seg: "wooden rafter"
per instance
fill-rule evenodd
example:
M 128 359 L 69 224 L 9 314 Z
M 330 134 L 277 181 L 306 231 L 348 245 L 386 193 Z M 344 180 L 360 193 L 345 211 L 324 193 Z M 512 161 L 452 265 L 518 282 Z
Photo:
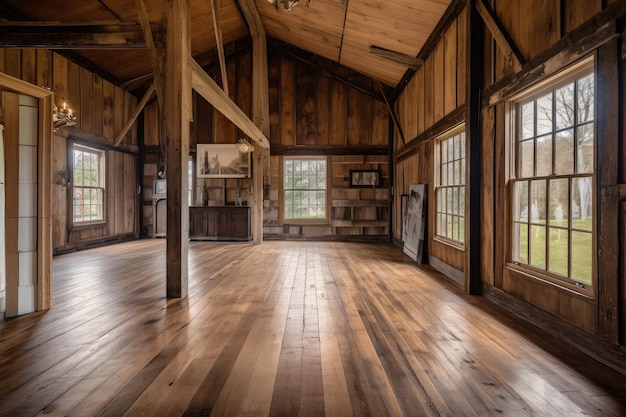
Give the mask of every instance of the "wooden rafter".
M 517 66 L 523 66 L 527 61 L 513 40 L 499 20 L 490 6 L 482 0 L 476 0 L 476 8 L 485 24 L 496 41 L 497 45 L 502 49 L 503 53 L 514 58 Z
M 222 82 L 222 86 L 225 93 L 229 95 L 228 81 L 222 36 L 220 14 L 219 9 L 217 4 L 217 0 L 210 0 L 211 4 L 213 18 L 213 22 L 220 67 Z
M 150 23 L 148 19 L 146 8 L 143 0 L 135 0 L 139 18 L 144 34 L 145 41 L 147 46 L 153 71 L 159 108 L 162 109 L 164 89 L 163 87 L 162 66 L 162 61 L 157 51 L 154 41 Z
M 262 148 L 269 148 L 269 141 L 261 131 L 245 114 L 206 73 L 192 57 L 189 57 L 192 76 L 192 88 L 208 101 L 214 108 L 222 113 L 227 118 L 243 131 L 246 135 L 259 144 Z
M 376 56 L 381 57 L 406 66 L 411 69 L 416 71 L 424 63 L 423 59 L 414 57 L 394 51 L 373 45 L 370 45 L 370 53 Z
M 82 22 L 36 21 L 0 21 L 0 48 L 21 48 L 30 47 L 35 48 L 58 49 L 79 48 L 84 49 L 137 48 L 147 48 L 141 26 L 135 22 L 105 21 Z M 155 33 L 154 48 L 163 48 L 163 29 L 161 24 L 151 24 L 150 31 Z
M 156 89 L 155 81 L 153 81 L 141 100 L 136 107 L 132 115 L 127 122 L 120 133 L 118 135 L 114 143 L 114 146 L 119 146 L 126 134 L 130 129 L 145 106 L 150 99 L 153 95 Z

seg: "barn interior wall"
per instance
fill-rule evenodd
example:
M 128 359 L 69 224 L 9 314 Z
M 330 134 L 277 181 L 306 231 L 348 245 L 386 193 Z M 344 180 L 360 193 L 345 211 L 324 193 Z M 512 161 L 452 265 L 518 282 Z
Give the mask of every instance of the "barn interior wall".
M 43 49 L 0 49 L 0 71 L 37 86 L 50 85 L 53 89 L 56 105 L 60 108 L 66 102 L 78 119 L 75 126 L 61 129 L 53 135 L 53 182 L 50 186 L 52 190 L 52 230 L 54 251 L 58 253 L 72 250 L 86 245 L 135 237 L 138 226 L 136 188 L 137 131 L 135 125 L 130 129 L 116 150 L 112 145 L 137 105 L 137 98 L 117 86 L 60 55 Z M 83 144 L 106 149 L 107 170 L 106 187 L 106 220 L 104 224 L 76 227 L 68 224 L 70 212 L 68 193 L 73 189 L 57 182 L 59 172 L 69 173 L 67 149 L 71 141 L 79 141 Z
M 621 30 L 624 12 L 615 1 L 576 2 L 510 1 L 485 0 L 526 62 L 523 66 L 499 43 L 486 26 L 478 34 L 482 41 L 481 105 L 479 122 L 481 137 L 471 139 L 481 141 L 480 228 L 481 248 L 472 248 L 474 253 L 480 252 L 480 277 L 485 295 L 534 322 L 558 332 L 569 342 L 596 346 L 585 351 L 623 370 L 626 323 L 626 295 L 623 269 L 625 249 L 619 249 L 624 232 L 613 225 L 623 224 L 622 185 L 624 165 L 623 124 L 618 121 L 624 117 L 624 78 Z M 594 226 L 596 260 L 593 293 L 573 291 L 566 286 L 515 271 L 510 262 L 507 223 L 510 208 L 507 202 L 509 169 L 508 125 L 506 99 L 523 88 L 534 85 L 527 77 L 535 68 L 548 68 L 544 72 L 555 73 L 587 55 L 596 56 L 597 146 L 598 164 L 596 174 L 600 191 L 594 208 L 600 220 Z M 395 184 L 393 237 L 400 244 L 400 194 L 406 194 L 411 183 L 426 183 L 430 192 L 435 186 L 435 147 L 437 137 L 455 122 L 465 118 L 466 87 L 465 83 L 468 6 L 444 32 L 436 47 L 402 92 L 395 103 L 406 142 L 402 142 L 397 128 L 394 140 L 394 172 Z M 428 205 L 428 231 L 427 252 L 445 266 L 463 271 L 468 262 L 463 250 L 442 246 L 435 236 L 434 198 Z M 448 76 L 455 69 L 457 78 Z M 543 71 L 537 80 L 545 79 Z

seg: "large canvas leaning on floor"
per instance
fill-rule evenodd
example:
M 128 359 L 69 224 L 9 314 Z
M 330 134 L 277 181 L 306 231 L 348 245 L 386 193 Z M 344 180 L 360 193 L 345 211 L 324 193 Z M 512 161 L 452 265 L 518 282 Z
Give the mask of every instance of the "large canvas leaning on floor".
M 406 223 L 403 228 L 404 253 L 416 261 L 421 264 L 424 244 L 424 238 L 426 225 L 424 209 L 426 200 L 426 184 L 412 184 L 410 187 L 406 219 Z
M 236 144 L 197 144 L 196 166 L 197 178 L 243 178 L 250 177 L 250 153 L 240 153 Z

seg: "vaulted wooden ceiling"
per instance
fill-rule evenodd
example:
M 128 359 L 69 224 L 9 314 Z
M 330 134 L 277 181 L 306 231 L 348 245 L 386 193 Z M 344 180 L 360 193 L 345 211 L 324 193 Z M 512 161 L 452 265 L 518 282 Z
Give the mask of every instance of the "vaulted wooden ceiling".
M 387 56 L 415 58 L 449 5 L 451 0 L 302 0 L 289 12 L 278 10 L 268 0 L 254 0 L 268 35 L 306 51 L 337 62 L 392 87 L 397 85 L 409 66 Z M 137 2 L 130 0 L 4 0 L 0 8 L 0 18 L 11 21 L 55 22 L 64 23 L 138 22 Z M 130 45 L 120 48 L 110 49 L 77 47 L 72 45 L 66 49 L 72 49 L 74 54 L 121 83 L 129 82 L 151 73 L 150 60 L 146 49 Z M 191 40 L 193 57 L 200 57 L 215 50 L 216 44 L 210 0 L 191 0 Z M 217 0 L 223 43 L 229 43 L 249 36 L 246 25 L 240 14 L 237 0 Z M 157 23 L 162 21 L 163 0 L 144 0 L 149 20 Z M 46 29 L 52 31 L 60 25 L 50 24 Z M 372 53 L 372 46 L 384 55 Z

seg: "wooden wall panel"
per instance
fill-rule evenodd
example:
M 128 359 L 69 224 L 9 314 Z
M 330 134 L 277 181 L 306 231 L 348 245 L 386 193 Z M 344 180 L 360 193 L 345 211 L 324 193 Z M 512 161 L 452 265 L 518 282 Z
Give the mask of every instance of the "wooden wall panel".
M 81 123 L 82 106 L 81 99 L 81 90 L 80 67 L 72 61 L 68 61 L 67 65 L 67 100 L 68 106 L 77 117 L 77 123 L 75 128 L 82 130 Z
M 564 17 L 563 28 L 565 33 L 568 33 L 579 26 L 586 21 L 591 18 L 602 10 L 602 0 L 588 0 L 584 1 L 569 1 L 565 2 L 564 11 L 563 10 Z
M 360 145 L 367 146 L 371 144 L 371 98 L 354 89 L 350 88 L 347 95 L 347 145 L 359 146 Z
M 455 21 L 447 31 L 443 41 L 444 66 L 443 71 L 443 85 L 444 99 L 443 114 L 448 114 L 457 108 L 457 74 L 458 70 L 457 63 L 457 54 L 458 50 L 457 45 L 457 22 Z M 464 90 L 461 94 L 465 94 Z
M 37 79 L 37 55 L 35 49 L 21 49 L 21 79 L 30 83 L 36 85 Z
M 347 87 L 343 84 L 332 80 L 331 85 L 331 145 L 347 145 Z
M 303 65 L 296 65 L 295 72 L 295 86 L 297 93 L 295 97 L 296 130 L 295 145 L 314 145 L 316 142 L 316 124 L 317 124 L 315 111 L 316 107 L 315 92 L 316 94 L 315 75 L 313 69 Z
M 280 140 L 280 145 L 295 145 L 295 140 L 294 136 L 295 132 L 295 117 L 294 110 L 295 88 L 295 62 L 282 56 L 280 62 L 281 63 L 280 70 L 281 79 L 280 88 L 280 96 L 281 110 L 280 108 L 282 134 Z
M 280 144 L 281 142 L 282 131 L 281 122 L 281 103 L 280 99 L 281 85 L 281 73 L 280 56 L 277 54 L 270 54 L 268 58 L 268 79 L 269 93 L 270 135 L 269 139 L 271 144 Z
M 7 74 L 20 79 L 21 73 L 21 51 L 18 49 L 6 49 L 4 59 L 4 72 Z
M 316 134 L 315 143 L 319 145 L 330 145 L 330 139 L 331 107 L 331 81 L 328 77 L 320 76 L 316 76 L 316 98 L 315 103 L 316 125 Z
M 107 80 L 103 80 L 103 106 L 102 110 L 103 114 L 102 127 L 102 136 L 106 139 L 113 140 L 115 133 L 114 121 L 115 113 L 115 86 Z
M 80 92 L 81 96 L 80 101 L 81 107 L 79 117 L 80 129 L 89 132 L 93 132 L 94 109 L 93 90 L 93 74 L 84 68 L 80 68 Z
M 100 77 L 94 74 L 93 79 L 93 133 L 94 135 L 102 137 L 104 133 L 103 129 L 104 123 L 104 80 Z
M 466 101 L 467 87 L 467 58 L 466 54 L 467 48 L 467 38 L 466 34 L 467 30 L 467 9 L 464 9 L 456 19 L 457 27 L 457 49 L 456 60 L 457 66 L 456 73 L 457 105 L 460 106 L 464 105 Z

